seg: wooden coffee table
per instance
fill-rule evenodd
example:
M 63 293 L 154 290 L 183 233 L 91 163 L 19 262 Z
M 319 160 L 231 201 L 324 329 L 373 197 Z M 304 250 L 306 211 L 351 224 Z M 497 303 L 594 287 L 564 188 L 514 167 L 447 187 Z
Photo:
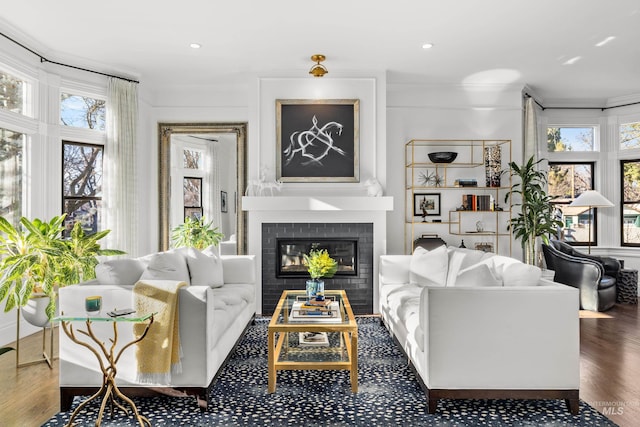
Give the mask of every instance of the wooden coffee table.
M 334 318 L 316 318 L 302 319 L 290 317 L 292 307 L 295 302 L 305 296 L 305 291 L 284 291 L 268 326 L 268 393 L 276 392 L 277 370 L 350 370 L 351 391 L 358 392 L 357 334 L 357 325 L 345 290 L 325 291 L 325 297 L 334 299 L 339 305 L 338 316 Z M 328 346 L 308 346 L 300 345 L 299 338 L 299 332 L 326 332 L 330 338 Z

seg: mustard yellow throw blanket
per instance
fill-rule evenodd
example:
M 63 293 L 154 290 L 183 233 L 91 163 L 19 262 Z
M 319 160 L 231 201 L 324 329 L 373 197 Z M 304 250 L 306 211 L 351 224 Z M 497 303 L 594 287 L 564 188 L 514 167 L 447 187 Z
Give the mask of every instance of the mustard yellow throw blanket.
M 180 345 L 179 332 L 178 291 L 182 287 L 187 286 L 186 282 L 165 280 L 142 280 L 135 283 L 134 290 L 135 309 L 140 313 L 155 313 L 153 322 L 145 338 L 136 344 L 136 354 L 138 369 L 137 382 L 147 384 L 171 384 L 171 373 L 181 373 L 181 360 L 182 354 Z M 134 335 L 139 338 L 147 327 L 144 323 L 134 324 Z

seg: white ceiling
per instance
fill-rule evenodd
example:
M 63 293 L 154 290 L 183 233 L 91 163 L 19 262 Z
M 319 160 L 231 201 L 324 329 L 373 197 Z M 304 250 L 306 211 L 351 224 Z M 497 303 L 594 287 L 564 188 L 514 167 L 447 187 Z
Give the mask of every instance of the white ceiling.
M 47 0 L 14 1 L 4 0 L 11 5 L 2 8 L 0 31 L 16 38 L 49 59 L 135 78 L 148 86 L 179 84 L 189 85 L 246 84 L 250 76 L 306 76 L 314 53 L 326 54 L 327 80 L 333 76 L 357 75 L 361 76 L 386 71 L 388 83 L 416 82 L 432 84 L 526 84 L 545 103 L 596 103 L 600 106 L 610 99 L 640 94 L 640 0 L 595 1 L 575 0 L 397 0 L 393 2 L 377 0 L 326 0 L 319 2 L 296 0 L 235 0 L 224 2 L 209 0 L 184 0 L 179 2 L 163 0 L 113 0 L 103 3 L 69 0 L 62 2 Z M 203 48 L 196 50 L 188 47 L 191 42 L 201 43 Z M 436 45 L 428 51 L 421 48 L 426 41 Z M 609 37 L 615 37 L 602 47 L 595 45 Z M 572 65 L 565 62 L 578 57 Z

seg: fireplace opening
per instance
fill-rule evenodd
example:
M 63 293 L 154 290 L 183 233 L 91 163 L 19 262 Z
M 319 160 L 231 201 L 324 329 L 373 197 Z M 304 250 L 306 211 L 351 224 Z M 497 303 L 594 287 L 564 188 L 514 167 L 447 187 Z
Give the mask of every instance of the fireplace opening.
M 358 239 L 277 239 L 277 251 L 276 274 L 277 278 L 288 277 L 310 277 L 304 264 L 303 255 L 309 253 L 312 248 L 325 249 L 329 254 L 338 264 L 338 268 L 335 275 L 350 276 L 357 276 L 358 256 Z

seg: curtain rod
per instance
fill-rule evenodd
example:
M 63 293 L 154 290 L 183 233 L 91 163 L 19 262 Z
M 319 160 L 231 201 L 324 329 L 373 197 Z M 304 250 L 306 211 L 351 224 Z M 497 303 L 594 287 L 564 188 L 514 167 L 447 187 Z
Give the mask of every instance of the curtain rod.
M 61 66 L 75 69 L 105 76 L 115 78 L 126 81 L 139 84 L 139 81 L 119 76 L 101 72 L 85 68 L 75 66 L 54 61 L 48 59 L 37 52 L 28 47 L 12 38 L 1 32 L 0 33 L 2 36 L 38 57 L 39 57 L 41 63 L 49 63 Z
M 546 109 L 556 109 L 579 110 L 589 110 L 598 109 L 604 111 L 610 109 L 617 108 L 634 105 L 640 104 L 640 101 L 624 104 L 614 106 L 604 107 L 545 107 L 532 96 L 527 93 L 523 94 L 527 97 L 532 98 L 535 103 L 544 111 Z

